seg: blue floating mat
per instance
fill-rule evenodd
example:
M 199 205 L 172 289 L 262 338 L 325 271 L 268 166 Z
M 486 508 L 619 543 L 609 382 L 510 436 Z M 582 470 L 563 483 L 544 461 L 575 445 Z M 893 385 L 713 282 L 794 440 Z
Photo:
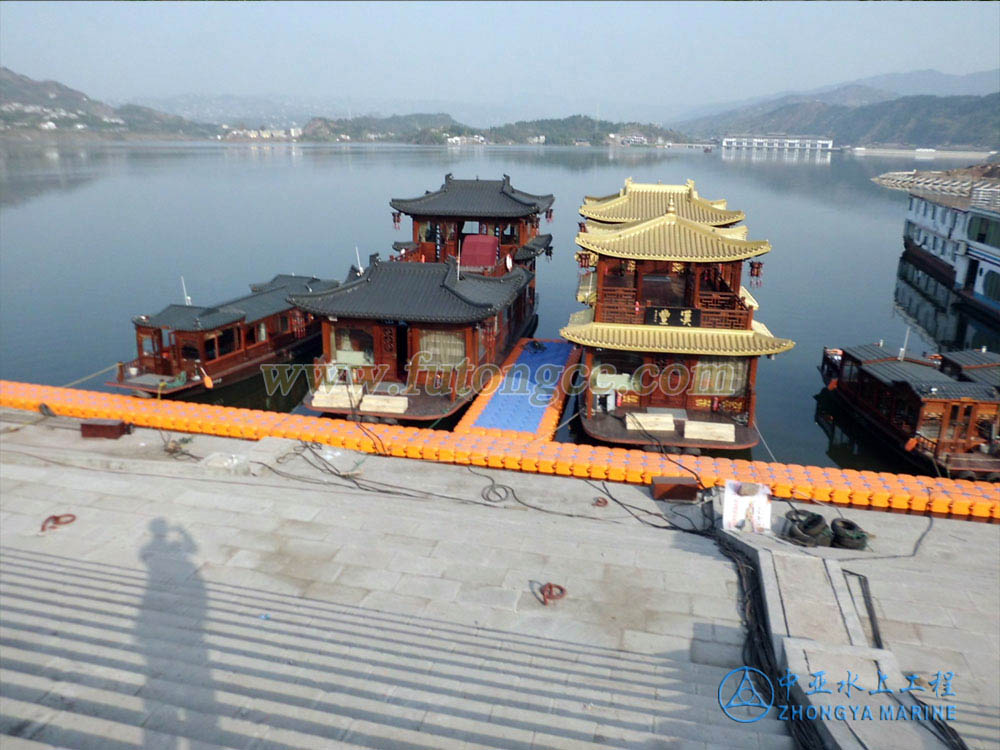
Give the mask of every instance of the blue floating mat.
M 568 342 L 542 342 L 545 348 L 535 352 L 530 344 L 526 345 L 518 358 L 474 424 L 475 427 L 501 430 L 512 430 L 533 433 L 537 431 L 574 346 Z

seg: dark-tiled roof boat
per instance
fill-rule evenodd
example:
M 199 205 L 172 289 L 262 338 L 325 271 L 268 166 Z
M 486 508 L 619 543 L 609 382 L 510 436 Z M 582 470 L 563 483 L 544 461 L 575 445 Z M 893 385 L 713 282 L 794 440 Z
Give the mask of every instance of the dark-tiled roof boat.
M 314 356 L 319 349 L 320 323 L 313 315 L 296 309 L 288 300 L 289 295 L 323 291 L 336 287 L 339 282 L 312 277 L 281 274 L 262 284 L 251 285 L 251 293 L 213 306 L 171 304 L 154 315 L 141 315 L 134 318 L 138 356 L 133 360 L 119 365 L 117 377 L 108 385 L 158 397 L 192 396 L 211 387 L 232 384 L 257 375 L 262 365 L 292 361 L 298 358 Z
M 455 179 L 449 173 L 440 189 L 415 198 L 390 200 L 396 229 L 404 213 L 413 218 L 410 238 L 393 244 L 394 255 L 387 261 L 372 254 L 366 269 L 353 268 L 344 283 L 336 288 L 290 295 L 289 300 L 300 310 L 322 320 L 323 355 L 315 361 L 313 387 L 304 404 L 313 410 L 359 419 L 423 422 L 440 419 L 457 411 L 483 387 L 481 366 L 502 363 L 520 337 L 530 334 L 536 323 L 535 267 L 538 256 L 551 253 L 552 235 L 538 233 L 541 214 L 551 220 L 552 195 L 535 195 L 513 187 L 508 175 L 499 180 Z
M 892 352 L 880 344 L 868 344 L 842 349 L 824 349 L 820 370 L 828 389 L 858 418 L 913 464 L 927 471 L 956 478 L 1000 482 L 1000 354 L 979 350 L 945 353 L 928 357 L 910 357 Z

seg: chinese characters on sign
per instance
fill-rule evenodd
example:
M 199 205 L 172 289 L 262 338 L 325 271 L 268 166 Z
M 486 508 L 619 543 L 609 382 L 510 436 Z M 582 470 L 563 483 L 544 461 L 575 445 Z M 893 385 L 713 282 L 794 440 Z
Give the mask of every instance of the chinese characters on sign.
M 661 307 L 646 307 L 644 323 L 648 325 L 683 327 L 699 327 L 701 323 L 701 311 L 693 308 Z

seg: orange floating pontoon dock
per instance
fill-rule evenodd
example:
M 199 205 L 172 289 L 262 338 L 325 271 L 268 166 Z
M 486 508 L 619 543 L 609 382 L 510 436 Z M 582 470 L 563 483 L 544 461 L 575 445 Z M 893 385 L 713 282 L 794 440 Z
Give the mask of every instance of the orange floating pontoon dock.
M 776 497 L 886 511 L 1000 523 L 1000 488 L 996 484 L 944 478 L 699 456 L 665 456 L 640 450 L 573 444 L 514 434 L 453 432 L 380 424 L 360 425 L 352 421 L 184 402 L 144 400 L 128 396 L 0 380 L 0 406 L 37 412 L 44 403 L 55 415 L 84 419 L 118 419 L 141 427 L 256 440 L 271 437 L 309 441 L 357 451 L 433 461 L 648 485 L 654 477 L 685 473 L 677 464 L 696 474 L 706 488 L 729 479 L 767 484 Z

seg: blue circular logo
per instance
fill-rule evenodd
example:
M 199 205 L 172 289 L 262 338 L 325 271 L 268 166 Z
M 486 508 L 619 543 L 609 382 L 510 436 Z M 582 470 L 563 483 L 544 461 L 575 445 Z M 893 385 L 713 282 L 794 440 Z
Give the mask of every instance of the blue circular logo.
M 770 679 L 759 670 L 746 666 L 742 666 L 731 671 L 723 677 L 718 690 L 718 701 L 723 712 L 731 719 L 740 723 L 753 723 L 763 718 L 769 713 L 774 701 L 774 691 Z

